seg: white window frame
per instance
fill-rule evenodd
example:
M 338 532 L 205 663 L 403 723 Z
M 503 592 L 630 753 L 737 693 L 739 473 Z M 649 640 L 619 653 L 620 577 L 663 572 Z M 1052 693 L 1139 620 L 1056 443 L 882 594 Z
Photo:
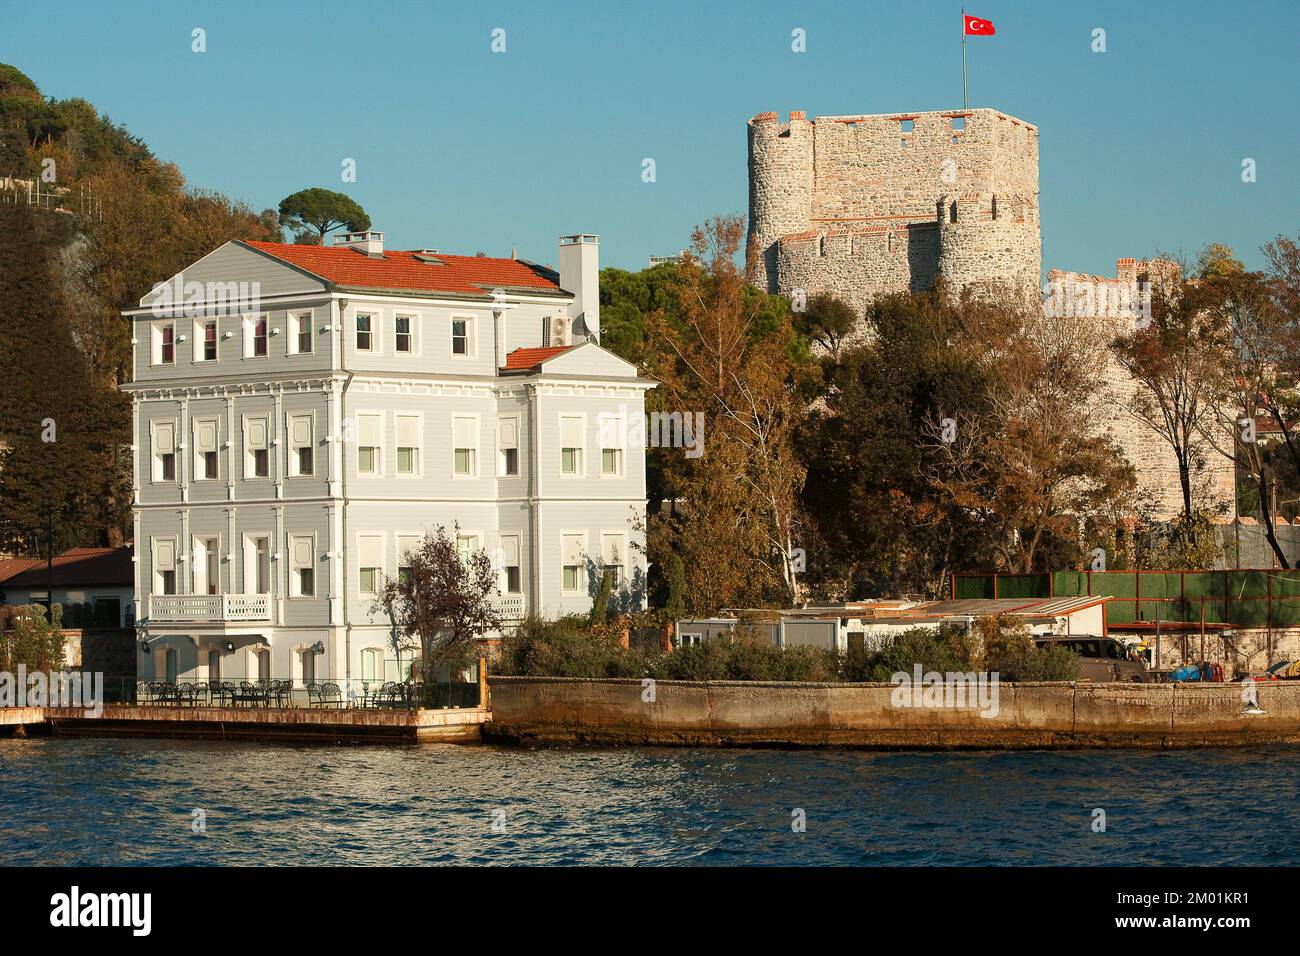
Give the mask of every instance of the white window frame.
M 264 532 L 244 532 L 242 544 L 243 562 L 242 573 L 242 592 L 248 594 L 265 593 L 274 595 L 276 582 L 275 577 L 276 563 L 273 558 L 275 537 L 274 531 L 269 530 Z M 264 593 L 257 590 L 257 548 L 256 544 L 258 540 L 265 540 L 267 548 L 267 589 Z
M 386 536 L 381 533 L 358 533 L 356 537 L 357 547 L 357 593 L 362 596 L 376 597 L 381 593 L 386 572 L 385 562 L 386 546 Z M 368 570 L 374 570 L 373 590 L 367 590 L 363 585 L 363 573 Z M 367 542 L 375 549 L 379 563 L 375 565 L 366 563 Z
M 477 315 L 454 313 L 449 316 L 448 331 L 448 354 L 454 360 L 460 361 L 473 360 L 477 358 Z M 466 352 L 462 354 L 457 354 L 454 349 L 455 343 L 454 329 L 456 321 L 464 321 L 466 325 Z
M 190 570 L 191 592 L 195 594 L 210 595 L 209 589 L 200 589 L 199 573 L 200 575 L 199 546 L 201 541 L 204 545 L 203 551 L 209 566 L 205 566 L 201 569 L 205 579 L 203 583 L 209 587 L 215 583 L 216 587 L 215 594 L 222 594 L 222 572 L 223 556 L 220 533 L 207 534 L 197 533 L 192 535 Z M 209 567 L 213 562 L 214 556 L 216 577 L 215 582 L 208 575 Z
M 155 366 L 173 366 L 177 364 L 179 342 L 177 332 L 177 323 L 171 319 L 151 321 L 150 350 L 150 365 Z M 168 328 L 172 330 L 172 360 L 168 361 L 163 361 L 163 331 Z
M 352 315 L 349 325 L 351 337 L 350 345 L 353 352 L 365 355 L 383 355 L 382 321 L 381 310 L 375 307 L 354 307 L 352 311 Z M 370 316 L 370 348 L 361 348 L 358 344 L 357 337 L 359 333 L 357 327 L 358 319 L 363 316 Z
M 272 417 L 270 413 L 261 415 L 242 415 L 243 468 L 243 480 L 270 480 L 272 476 L 272 459 L 271 450 L 272 446 L 271 429 Z M 267 459 L 267 473 L 263 476 L 255 474 L 256 461 L 255 448 L 249 443 L 250 423 L 262 422 L 265 433 L 265 448 Z
M 193 449 L 192 480 L 199 482 L 221 480 L 221 442 L 220 417 L 205 415 L 191 418 L 192 431 L 191 444 Z M 213 447 L 206 450 L 200 447 L 199 434 L 203 425 L 211 425 L 213 429 Z M 204 455 L 209 452 L 214 453 L 216 463 L 215 474 L 211 475 L 205 474 L 206 468 Z
M 384 680 L 384 675 L 385 652 L 384 648 L 372 646 L 360 648 L 358 661 L 359 665 L 358 671 L 361 681 L 368 684 L 381 684 Z M 374 661 L 373 673 L 367 676 L 366 671 L 367 660 Z
M 559 466 L 559 476 L 566 479 L 584 478 L 587 474 L 586 443 L 588 437 L 587 432 L 587 417 L 585 413 L 575 413 L 561 412 L 559 416 L 558 436 Z M 581 444 L 577 446 L 577 453 L 576 469 L 571 472 L 564 470 L 564 452 L 566 448 L 573 447 L 564 445 L 564 424 L 566 420 L 578 420 L 580 424 L 580 434 Z
M 626 477 L 627 441 L 627 425 L 625 416 L 614 413 L 601 413 L 598 417 L 598 443 L 600 456 L 599 477 L 606 479 L 614 479 Z M 605 469 L 605 451 L 617 451 L 617 468 L 609 473 Z M 615 429 L 614 444 L 607 444 L 609 428 Z
M 522 576 L 523 560 L 523 535 L 519 533 L 506 533 L 499 535 L 499 546 L 501 555 L 500 586 L 501 593 L 506 595 L 523 594 L 523 580 Z M 508 587 L 509 581 L 508 569 L 512 567 L 518 569 L 519 589 L 512 592 Z M 506 541 L 513 541 L 515 546 L 515 564 L 508 564 L 506 560 Z
M 176 419 L 150 419 L 150 439 L 151 461 L 150 471 L 152 483 L 174 484 L 179 483 L 180 477 L 179 460 L 177 435 L 178 429 L 178 423 Z M 163 478 L 162 455 L 158 450 L 157 428 L 159 424 L 170 426 L 172 437 L 172 449 L 170 453 L 172 457 L 174 478 L 169 479 Z
M 522 477 L 521 453 L 522 435 L 522 415 L 498 415 L 496 435 L 497 457 L 497 474 L 498 478 L 516 479 Z M 515 433 L 515 465 L 516 469 L 514 473 L 507 472 L 505 467 L 506 463 L 505 449 L 502 436 L 502 424 L 506 422 L 513 422 Z
M 456 536 L 455 544 L 462 561 L 466 561 L 474 552 L 482 550 L 484 537 L 482 531 L 461 529 Z M 461 554 L 461 541 L 468 541 L 468 554 Z
M 151 584 L 150 594 L 155 595 L 163 595 L 169 593 L 164 590 L 161 574 L 170 569 L 173 576 L 173 593 L 179 593 L 180 557 L 178 536 L 159 536 L 150 538 Z M 158 547 L 160 543 L 170 545 L 172 550 L 171 569 L 161 567 L 158 558 Z
M 285 442 L 288 453 L 286 457 L 286 478 L 317 478 L 318 470 L 317 438 L 314 422 L 315 412 L 300 413 L 285 412 L 286 423 Z M 295 443 L 293 433 L 294 421 L 306 418 L 310 432 L 309 442 L 306 446 Z M 310 447 L 312 451 L 312 473 L 300 473 L 298 449 L 302 447 Z
M 411 540 L 414 547 L 406 549 L 413 553 L 418 553 L 425 536 L 421 531 L 400 531 L 395 533 L 394 540 L 395 572 L 399 581 L 402 567 L 410 566 L 402 564 L 404 555 L 403 544 L 404 540 Z
M 393 355 L 398 356 L 405 356 L 416 357 L 420 355 L 420 336 L 419 332 L 422 322 L 422 313 L 415 310 L 395 310 L 393 314 Z M 404 318 L 409 320 L 409 350 L 403 352 L 397 348 L 398 320 Z
M 560 587 L 562 596 L 586 596 L 587 592 L 586 583 L 586 560 L 588 556 L 588 532 L 584 529 L 579 530 L 561 530 L 560 535 Z M 576 584 L 574 588 L 566 587 L 564 578 L 565 568 L 570 567 L 565 563 L 566 539 L 575 538 L 581 538 Z
M 424 466 L 424 427 L 425 421 L 423 412 L 393 411 L 393 428 L 395 453 L 394 462 L 394 473 L 397 478 L 406 479 L 419 478 L 423 476 Z M 415 423 L 417 443 L 413 446 L 401 445 L 401 423 L 403 419 L 413 419 Z M 402 448 L 413 447 L 413 469 L 404 473 L 400 468 Z
M 194 364 L 212 364 L 220 361 L 220 352 L 221 330 L 218 316 L 201 316 L 194 319 L 194 346 L 192 360 Z M 206 327 L 211 324 L 214 328 L 214 355 L 213 359 L 207 359 L 204 354 L 206 350 Z
M 270 359 L 270 334 L 271 330 L 269 313 L 256 313 L 243 316 L 244 340 L 244 359 L 263 360 Z M 255 354 L 256 334 L 256 326 L 259 320 L 266 323 L 266 340 L 267 344 L 266 353 L 262 355 Z
M 355 432 L 355 452 L 353 456 L 353 467 L 358 477 L 381 477 L 384 473 L 386 431 L 385 426 L 385 416 L 382 410 L 359 410 L 353 415 Z M 376 421 L 378 445 L 362 445 L 361 435 L 363 418 Z M 374 469 L 369 471 L 362 471 L 360 467 L 360 455 L 362 448 L 374 448 Z
M 452 453 L 451 468 L 451 474 L 454 480 L 470 480 L 478 478 L 480 474 L 481 447 L 481 416 L 477 414 L 454 414 L 451 416 L 452 434 L 451 449 Z M 456 421 L 469 421 L 473 423 L 474 444 L 470 471 L 466 473 L 459 473 L 456 469 L 456 453 L 458 449 L 456 442 Z
M 316 537 L 314 533 L 287 533 L 289 576 L 289 591 L 288 598 L 292 600 L 314 600 L 320 596 L 320 576 L 318 572 L 319 559 L 316 544 Z M 295 544 L 304 540 L 309 542 L 311 550 L 310 568 L 312 572 L 313 589 L 311 594 L 302 594 L 298 571 L 309 566 L 298 563 Z
M 287 348 L 287 355 L 309 355 L 315 352 L 314 344 L 317 328 L 315 321 L 315 313 L 313 309 L 307 309 L 287 312 L 288 337 Z M 299 323 L 304 317 L 310 325 L 308 339 L 309 348 L 305 351 L 300 348 L 300 333 Z
M 615 567 L 619 569 L 619 579 L 613 582 L 613 589 L 617 590 L 627 586 L 629 582 L 628 543 L 628 536 L 626 530 L 620 529 L 600 531 L 600 565 L 602 576 L 606 568 Z M 618 538 L 617 545 L 620 563 L 616 565 L 607 564 L 605 558 L 605 547 L 607 538 Z

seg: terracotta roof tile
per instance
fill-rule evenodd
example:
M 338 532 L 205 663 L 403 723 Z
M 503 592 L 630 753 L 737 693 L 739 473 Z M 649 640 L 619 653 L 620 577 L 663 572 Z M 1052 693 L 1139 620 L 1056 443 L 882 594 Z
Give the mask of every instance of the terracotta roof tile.
M 543 362 L 569 350 L 575 346 L 560 346 L 556 347 L 528 348 L 518 348 L 507 355 L 503 370 L 525 370 L 535 368 Z
M 116 548 L 75 548 L 55 556 L 53 560 L 53 579 L 55 586 L 116 586 L 129 587 L 134 584 L 134 571 L 131 558 L 131 547 Z M 47 570 L 45 560 L 37 559 L 18 562 L 0 562 L 0 580 L 6 585 L 16 587 L 45 587 Z M 26 565 L 7 577 L 4 576 L 3 566 L 13 563 Z
M 516 259 L 450 255 L 441 253 L 427 255 L 437 263 L 421 260 L 417 251 L 386 250 L 381 258 L 373 258 L 349 248 L 248 241 L 246 245 L 339 285 L 356 288 L 401 289 L 489 296 L 494 288 L 535 290 L 542 293 L 561 292 L 557 282 L 540 267 Z

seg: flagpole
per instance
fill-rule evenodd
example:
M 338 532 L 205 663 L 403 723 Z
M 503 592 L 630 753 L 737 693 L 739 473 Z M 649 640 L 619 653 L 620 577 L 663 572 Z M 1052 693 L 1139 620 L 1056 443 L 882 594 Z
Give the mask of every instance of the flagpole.
M 962 45 L 963 89 L 963 111 L 968 110 L 967 60 L 966 59 L 966 38 L 965 17 L 964 6 L 962 9 Z

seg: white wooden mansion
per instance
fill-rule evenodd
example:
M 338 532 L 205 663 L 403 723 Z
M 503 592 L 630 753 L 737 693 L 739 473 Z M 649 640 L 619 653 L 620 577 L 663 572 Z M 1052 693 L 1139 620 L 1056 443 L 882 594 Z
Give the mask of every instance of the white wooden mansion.
M 140 679 L 292 678 L 296 681 L 379 681 L 399 676 L 387 619 L 373 608 L 384 578 L 398 575 L 408 550 L 433 526 L 459 524 L 462 549 L 486 549 L 497 565 L 501 606 L 507 619 L 587 611 L 597 582 L 588 568 L 611 567 L 629 606 L 643 602 L 645 566 L 637 535 L 645 514 L 644 441 L 632 441 L 650 383 L 631 364 L 600 348 L 596 236 L 561 238 L 558 273 L 524 260 L 445 255 L 436 250 L 384 251 L 382 233 L 347 234 L 331 247 L 234 241 L 224 244 L 151 293 L 126 314 L 133 326 L 134 376 L 125 387 L 134 404 L 137 661 Z

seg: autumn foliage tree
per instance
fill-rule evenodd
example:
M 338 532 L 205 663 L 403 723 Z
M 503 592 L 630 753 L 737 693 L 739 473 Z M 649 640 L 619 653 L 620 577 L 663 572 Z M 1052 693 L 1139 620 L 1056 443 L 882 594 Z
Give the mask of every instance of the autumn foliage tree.
M 748 286 L 736 259 L 744 238 L 743 218 L 720 215 L 694 231 L 691 250 L 675 274 L 675 315 L 659 309 L 646 319 L 649 373 L 661 383 L 651 397 L 655 409 L 705 414 L 703 454 L 688 458 L 681 448 L 660 449 L 665 494 L 683 502 L 678 515 L 656 515 L 649 526 L 651 558 L 667 567 L 673 553 L 681 556 L 687 580 L 687 610 L 698 614 L 741 603 L 792 602 L 799 598 L 798 507 L 805 472 L 793 448 L 793 431 L 802 412 L 790 358 L 794 337 L 788 309 L 773 310 L 767 296 Z
M 502 617 L 494 599 L 498 594 L 495 571 L 487 553 L 479 548 L 463 555 L 456 544 L 460 526 L 455 526 L 451 534 L 441 524 L 425 535 L 418 547 L 406 555 L 402 574 L 386 580 L 376 605 L 391 621 L 393 650 L 399 654 L 413 638 L 420 648 L 420 669 L 426 695 L 431 695 L 439 672 L 444 665 L 452 665 L 466 658 L 477 640 L 502 627 Z

